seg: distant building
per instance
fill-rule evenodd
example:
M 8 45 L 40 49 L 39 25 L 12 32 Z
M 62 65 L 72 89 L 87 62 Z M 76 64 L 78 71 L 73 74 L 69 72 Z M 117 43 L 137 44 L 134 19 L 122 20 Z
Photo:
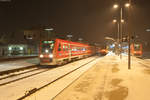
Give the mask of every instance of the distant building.
M 0 39 L 2 40 L 0 43 L 0 56 L 5 56 L 20 55 L 25 55 L 38 54 L 38 47 L 39 41 L 34 38 L 26 39 L 24 36 L 24 31 L 20 31 L 16 32 L 8 32 L 10 33 L 6 32 L 4 35 L 4 39 Z
M 41 30 L 24 30 L 24 38 L 30 40 L 37 40 L 35 41 L 40 40 L 41 40 L 42 36 L 41 38 L 42 32 Z
M 38 54 L 39 44 L 41 39 L 42 40 L 56 38 L 56 33 L 55 35 L 52 31 L 46 30 L 44 30 L 48 28 L 47 27 L 39 26 L 37 27 L 33 27 L 28 29 L 22 30 L 15 32 L 4 33 L 4 37 L 0 36 L 0 56 L 4 56 L 19 55 L 23 55 Z

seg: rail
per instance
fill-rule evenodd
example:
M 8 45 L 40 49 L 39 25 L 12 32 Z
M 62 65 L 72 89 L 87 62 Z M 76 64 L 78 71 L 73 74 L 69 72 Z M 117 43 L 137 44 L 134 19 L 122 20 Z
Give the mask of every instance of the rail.
M 22 100 L 35 93 L 38 91 L 39 91 L 44 88 L 57 81 L 72 73 L 73 72 L 74 72 L 84 66 L 92 62 L 98 58 L 94 58 L 96 59 L 93 59 L 90 61 L 86 63 L 71 71 L 61 76 L 46 84 L 38 88 L 35 88 L 26 93 L 25 95 L 17 99 L 18 100 Z

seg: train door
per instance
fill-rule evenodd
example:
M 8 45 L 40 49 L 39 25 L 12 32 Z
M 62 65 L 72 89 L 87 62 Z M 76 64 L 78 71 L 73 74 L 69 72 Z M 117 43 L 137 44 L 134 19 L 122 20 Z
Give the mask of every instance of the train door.
M 71 61 L 71 46 L 72 45 L 68 44 L 68 50 L 69 56 L 68 54 L 69 58 L 69 61 Z
M 58 58 L 62 58 L 63 56 L 63 50 L 61 42 L 58 43 L 58 44 L 57 57 Z
M 65 44 L 66 48 L 66 58 L 67 56 L 69 61 L 69 44 Z
M 63 57 L 66 58 L 69 56 L 68 45 L 69 44 L 64 43 L 63 46 L 63 55 L 64 53 Z

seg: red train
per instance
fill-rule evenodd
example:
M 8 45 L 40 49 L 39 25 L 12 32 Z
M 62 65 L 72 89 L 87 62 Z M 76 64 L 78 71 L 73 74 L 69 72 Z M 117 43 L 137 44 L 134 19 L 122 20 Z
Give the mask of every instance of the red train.
M 106 55 L 108 52 L 108 50 L 106 49 L 100 49 L 99 51 L 101 55 Z
M 97 54 L 99 54 L 103 56 L 107 54 L 108 52 L 108 48 L 105 46 L 98 46 L 96 49 Z
M 131 46 L 131 53 L 134 57 L 135 56 L 141 57 L 143 55 L 143 51 L 142 44 L 140 43 L 132 43 Z
M 40 44 L 40 49 L 39 47 L 40 52 L 39 54 L 40 60 L 40 64 L 43 65 L 59 65 L 64 64 L 73 60 L 84 58 L 92 55 L 95 54 L 95 48 L 96 47 L 92 46 L 86 44 L 75 42 L 59 39 L 53 39 L 55 40 L 41 41 Z

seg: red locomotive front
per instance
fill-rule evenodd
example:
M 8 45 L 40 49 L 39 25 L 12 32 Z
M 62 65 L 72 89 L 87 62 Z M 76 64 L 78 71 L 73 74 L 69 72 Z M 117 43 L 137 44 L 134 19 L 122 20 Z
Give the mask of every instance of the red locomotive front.
M 47 41 L 47 40 L 45 41 L 41 41 L 40 46 L 40 56 L 39 54 L 40 60 L 40 64 L 43 65 L 59 65 L 64 64 L 73 60 L 84 58 L 92 55 L 95 53 L 92 46 L 90 46 L 86 44 L 75 42 L 59 39 L 54 39 L 56 40 Z
M 142 51 L 142 44 L 140 43 L 134 43 L 132 44 L 131 45 L 131 54 L 135 56 L 142 57 L 143 52 Z
M 56 41 L 52 40 L 50 41 L 41 41 L 39 51 L 40 49 L 40 55 L 39 53 L 40 60 L 40 64 L 42 65 L 46 65 L 44 64 L 49 65 L 53 63 L 54 52 L 55 42 Z

